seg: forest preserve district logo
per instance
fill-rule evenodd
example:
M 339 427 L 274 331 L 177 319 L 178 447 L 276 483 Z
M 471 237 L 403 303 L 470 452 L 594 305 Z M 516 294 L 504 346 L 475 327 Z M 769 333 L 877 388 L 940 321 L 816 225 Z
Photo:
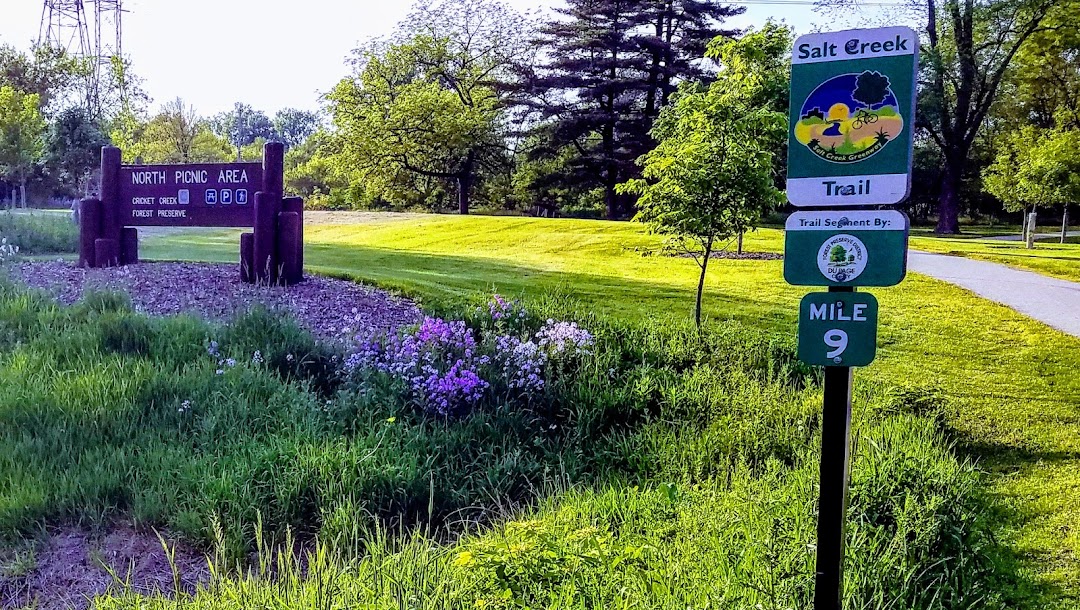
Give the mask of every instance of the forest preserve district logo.
M 807 98 L 802 107 L 800 117 L 794 129 L 796 139 L 816 155 L 828 161 L 836 163 L 851 163 L 868 159 L 900 135 L 904 127 L 904 121 L 899 112 L 899 105 L 888 77 L 874 70 L 836 76 L 819 85 Z
M 864 243 L 856 237 L 846 234 L 839 234 L 826 241 L 821 247 L 818 254 L 817 262 L 820 272 L 828 279 L 834 282 L 841 283 L 852 281 L 861 275 L 867 266 L 867 252 Z

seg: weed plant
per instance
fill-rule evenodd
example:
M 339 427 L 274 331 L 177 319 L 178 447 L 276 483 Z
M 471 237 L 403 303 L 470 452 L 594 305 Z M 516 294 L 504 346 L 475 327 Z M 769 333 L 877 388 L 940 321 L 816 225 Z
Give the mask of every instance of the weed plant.
M 221 328 L 187 317 L 152 319 L 134 313 L 123 297 L 95 293 L 71 308 L 60 307 L 43 296 L 2 284 L 0 295 L 0 531 L 14 540 L 47 523 L 131 518 L 140 526 L 164 526 L 215 553 L 215 580 L 195 595 L 141 596 L 135 593 L 99 598 L 98 608 L 740 608 L 801 609 L 809 607 L 813 576 L 820 390 L 812 372 L 796 362 L 791 342 L 726 321 L 699 331 L 688 324 L 619 322 L 580 311 L 568 298 L 555 296 L 529 304 L 534 320 L 571 320 L 590 332 L 596 343 L 569 374 L 556 376 L 529 402 L 494 400 L 466 413 L 439 417 L 385 390 L 356 391 L 339 376 L 342 354 L 315 342 L 293 324 L 263 310 L 247 314 Z M 859 398 L 853 455 L 845 607 L 881 610 L 1009 608 L 1016 583 L 1014 566 L 989 535 L 977 473 L 954 456 L 926 395 L 872 388 Z M 431 313 L 483 326 L 483 303 L 464 303 Z M 242 569 L 251 551 L 261 558 L 253 572 Z

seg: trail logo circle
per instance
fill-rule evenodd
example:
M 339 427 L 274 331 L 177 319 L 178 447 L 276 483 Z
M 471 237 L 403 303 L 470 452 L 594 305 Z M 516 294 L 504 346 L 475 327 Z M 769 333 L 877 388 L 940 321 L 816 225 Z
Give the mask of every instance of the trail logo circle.
M 847 234 L 838 234 L 825 241 L 819 250 L 817 260 L 818 267 L 823 276 L 836 283 L 844 283 L 852 281 L 861 275 L 866 268 L 868 261 L 868 254 L 864 243 L 857 237 Z
M 838 75 L 822 83 L 809 94 L 802 106 L 799 119 L 794 126 L 795 139 L 820 158 L 830 162 L 843 164 L 863 161 L 878 153 L 903 132 L 904 122 L 896 95 L 892 91 L 889 77 L 878 72 L 868 71 Z

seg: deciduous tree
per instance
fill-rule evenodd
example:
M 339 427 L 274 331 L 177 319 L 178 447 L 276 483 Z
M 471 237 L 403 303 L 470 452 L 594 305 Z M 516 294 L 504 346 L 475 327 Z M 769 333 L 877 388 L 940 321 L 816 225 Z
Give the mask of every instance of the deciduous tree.
M 782 203 L 782 193 L 775 187 L 774 157 L 786 134 L 786 115 L 760 103 L 772 79 L 764 75 L 775 62 L 773 56 L 762 62 L 761 47 L 779 37 L 790 41 L 789 31 L 770 24 L 763 31 L 750 33 L 740 40 L 720 42 L 715 51 L 725 69 L 704 92 L 688 87 L 662 112 L 653 130 L 658 146 L 642 158 L 643 178 L 627 181 L 620 189 L 639 195 L 637 220 L 648 223 L 655 232 L 671 235 L 696 259 L 701 271 L 696 295 L 695 320 L 700 327 L 702 295 L 709 262 L 718 241 L 741 234 L 755 226 L 764 211 Z
M 1080 130 L 1074 129 L 1041 130 L 1033 126 L 1027 126 L 1015 132 L 1001 144 L 997 157 L 984 173 L 984 184 L 989 192 L 1000 199 L 1009 211 L 1058 207 L 1063 210 L 1063 241 L 1068 223 L 1068 206 L 1080 201 Z
M 21 206 L 26 208 L 26 184 L 35 165 L 41 160 L 44 150 L 44 139 L 46 124 L 39 109 L 40 100 L 38 94 L 24 92 L 8 85 L 0 86 L 0 169 L 8 180 L 19 185 Z
M 997 97 L 998 90 L 1015 56 L 1031 36 L 1040 30 L 1048 11 L 1060 0 L 993 0 L 978 4 L 970 0 L 929 0 L 925 6 L 926 30 L 918 122 L 941 150 L 943 163 L 942 185 L 939 198 L 937 234 L 959 234 L 960 195 L 975 141 Z
M 505 4 L 489 0 L 470 0 L 466 2 L 419 6 L 405 23 L 396 40 L 376 42 L 357 52 L 357 75 L 342 81 L 329 95 L 331 116 L 342 140 L 342 156 L 361 172 L 364 180 L 393 192 L 403 179 L 423 178 L 449 182 L 456 187 L 459 213 L 469 213 L 474 183 L 487 172 L 497 171 L 509 161 L 504 88 L 499 85 L 500 77 L 509 76 L 515 46 L 526 38 L 527 23 Z
M 252 144 L 259 140 L 266 141 L 278 138 L 273 122 L 264 112 L 256 110 L 249 105 L 237 102 L 233 110 L 219 114 L 206 123 L 216 136 L 226 139 L 236 150 L 237 160 L 241 160 L 243 148 Z
M 319 115 L 314 112 L 290 108 L 285 108 L 276 113 L 273 120 L 273 127 L 277 136 L 290 149 L 301 145 L 320 128 L 321 121 Z

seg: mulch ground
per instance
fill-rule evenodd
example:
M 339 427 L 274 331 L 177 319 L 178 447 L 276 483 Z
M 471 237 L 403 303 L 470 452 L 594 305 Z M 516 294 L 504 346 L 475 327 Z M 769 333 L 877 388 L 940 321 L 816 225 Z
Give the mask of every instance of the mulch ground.
M 292 287 L 258 286 L 241 282 L 237 265 L 194 263 L 147 263 L 103 269 L 84 269 L 68 261 L 23 262 L 12 268 L 12 276 L 30 286 L 44 290 L 64 304 L 74 303 L 93 290 L 120 291 L 128 294 L 135 310 L 152 315 L 175 315 L 181 313 L 192 313 L 214 321 L 223 321 L 258 304 L 290 315 L 320 339 L 333 340 L 344 327 L 389 330 L 418 321 L 422 314 L 414 303 L 381 290 L 353 282 L 308 274 L 304 282 Z
M 138 531 L 128 526 L 118 526 L 101 535 L 93 535 L 80 528 L 67 528 L 52 533 L 33 553 L 26 570 L 13 573 L 11 558 L 6 561 L 7 569 L 0 573 L 0 608 L 36 608 L 40 610 L 87 609 L 93 597 L 104 593 L 128 591 L 145 594 L 160 593 L 171 596 L 177 589 L 192 594 L 198 586 L 210 582 L 210 573 L 206 557 L 182 545 L 167 541 L 169 556 L 156 533 L 149 531 Z

